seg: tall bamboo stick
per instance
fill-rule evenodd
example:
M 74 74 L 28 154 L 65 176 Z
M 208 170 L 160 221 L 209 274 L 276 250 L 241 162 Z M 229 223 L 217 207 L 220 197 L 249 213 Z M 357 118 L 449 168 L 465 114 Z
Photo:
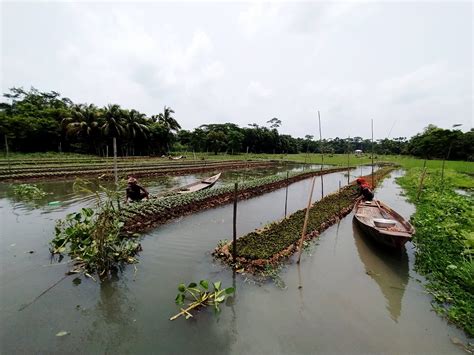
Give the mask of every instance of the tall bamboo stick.
M 297 263 L 299 264 L 301 258 L 303 245 L 304 237 L 306 233 L 309 216 L 309 212 L 311 205 L 314 188 L 315 182 L 316 177 L 313 177 L 310 195 L 309 196 L 308 203 L 306 211 L 305 216 L 302 233 L 299 243 L 299 254 Z
M 233 215 L 233 248 L 232 253 L 233 257 L 233 261 L 234 265 L 236 263 L 237 251 L 237 241 L 236 243 L 237 235 L 237 226 L 236 228 L 237 220 L 237 209 L 238 189 L 238 183 L 236 182 L 234 186 L 234 194 Z
M 319 132 L 320 136 L 320 141 L 321 159 L 321 168 L 320 170 L 322 171 L 324 163 L 324 159 L 323 148 L 322 140 L 321 121 L 320 116 L 320 112 L 318 109 Z M 323 174 L 320 175 L 321 179 L 321 200 L 324 196 L 324 183 Z
M 371 146 L 372 150 L 372 166 L 371 173 L 372 187 L 373 189 L 375 185 L 374 184 L 374 148 L 373 131 L 373 118 L 371 121 L 371 130 L 372 136 L 371 140 L 372 142 Z

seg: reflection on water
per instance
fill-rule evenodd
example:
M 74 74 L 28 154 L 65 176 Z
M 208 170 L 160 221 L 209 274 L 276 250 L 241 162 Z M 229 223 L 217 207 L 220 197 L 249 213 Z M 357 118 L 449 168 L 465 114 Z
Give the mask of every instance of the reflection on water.
M 393 250 L 379 246 L 368 236 L 363 233 L 353 220 L 353 234 L 358 254 L 365 268 L 365 272 L 376 282 L 385 298 L 387 303 L 387 308 L 392 319 L 397 323 L 401 312 L 402 300 L 409 278 L 409 262 L 407 253 L 405 248 L 398 250 Z
M 131 298 L 131 292 L 126 282 L 121 281 L 115 274 L 111 279 L 99 283 L 98 286 L 100 288 L 97 303 L 92 309 L 85 311 L 93 319 L 85 336 L 88 342 L 101 345 L 101 352 L 108 353 L 118 348 L 133 350 L 128 348 L 127 344 L 130 344 L 137 336 L 136 320 L 134 317 L 136 300 Z M 102 331 L 107 328 L 107 332 Z

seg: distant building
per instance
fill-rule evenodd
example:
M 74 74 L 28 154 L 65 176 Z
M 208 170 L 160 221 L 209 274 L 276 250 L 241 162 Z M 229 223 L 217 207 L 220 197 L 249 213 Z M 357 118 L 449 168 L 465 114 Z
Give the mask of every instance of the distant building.
M 357 155 L 360 155 L 364 152 L 362 150 L 358 149 L 353 152 Z

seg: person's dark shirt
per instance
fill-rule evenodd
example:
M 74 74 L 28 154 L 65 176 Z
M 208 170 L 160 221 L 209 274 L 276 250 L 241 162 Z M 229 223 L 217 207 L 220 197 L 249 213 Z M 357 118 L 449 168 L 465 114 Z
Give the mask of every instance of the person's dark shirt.
M 363 196 L 365 200 L 370 201 L 373 199 L 374 195 L 372 191 L 367 187 L 360 187 L 360 195 L 362 195 Z
M 127 197 L 134 201 L 139 200 L 140 200 L 142 187 L 137 184 L 129 184 L 127 188 L 126 189 Z

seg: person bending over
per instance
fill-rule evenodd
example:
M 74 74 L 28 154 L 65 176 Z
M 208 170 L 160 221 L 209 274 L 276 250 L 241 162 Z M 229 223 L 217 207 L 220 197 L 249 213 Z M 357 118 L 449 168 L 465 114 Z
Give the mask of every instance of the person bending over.
M 358 191 L 355 195 L 359 196 L 358 197 L 362 196 L 363 200 L 368 201 L 372 201 L 374 197 L 374 194 L 371 190 L 369 185 L 365 179 L 363 178 L 357 178 L 356 182 L 358 186 Z
M 133 177 L 129 177 L 128 181 L 128 185 L 126 189 L 126 204 L 130 201 L 135 202 L 140 201 L 145 198 L 148 199 L 149 194 L 147 190 L 142 187 L 137 183 L 137 179 Z

